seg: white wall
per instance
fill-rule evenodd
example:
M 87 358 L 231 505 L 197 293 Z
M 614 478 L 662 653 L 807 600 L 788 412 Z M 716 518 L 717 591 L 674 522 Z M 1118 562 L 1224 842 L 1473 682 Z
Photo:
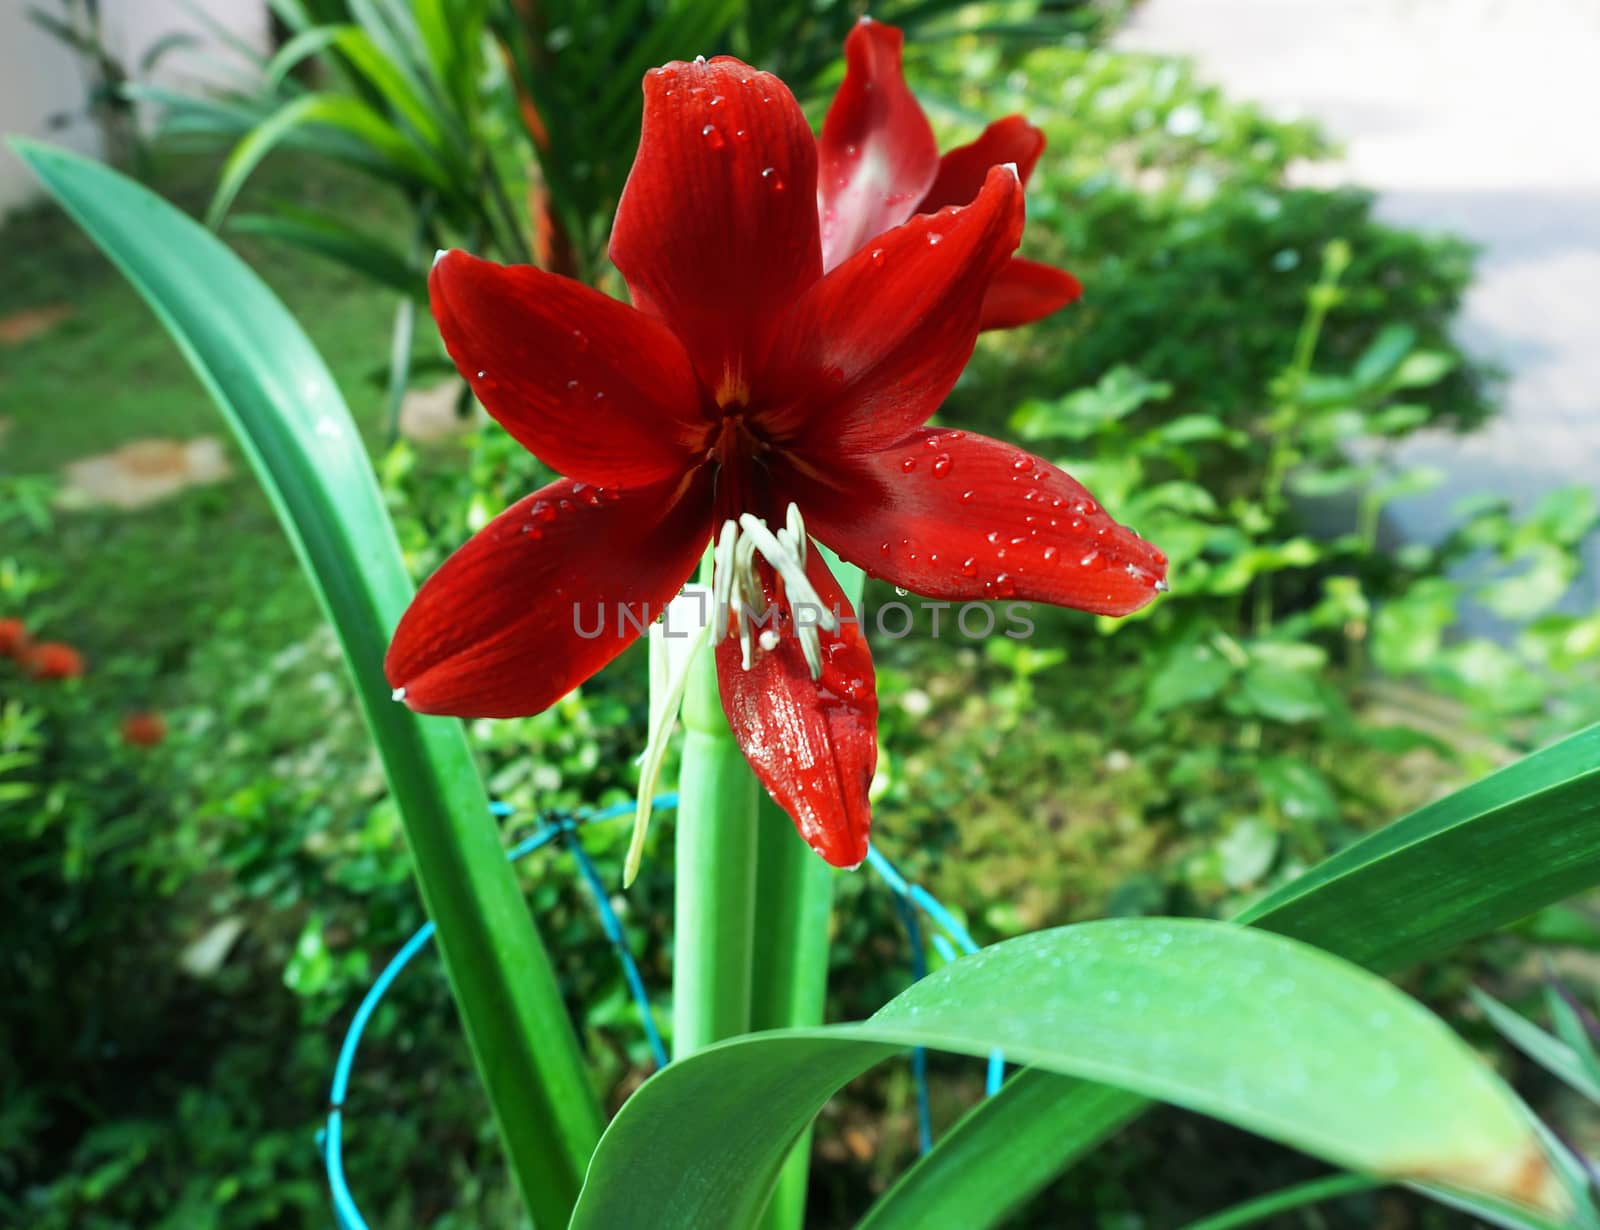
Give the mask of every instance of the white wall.
M 81 117 L 87 97 L 88 79 L 77 56 L 27 17 L 29 2 L 55 15 L 64 12 L 59 0 L 0 0 L 0 134 L 18 134 L 43 139 L 89 154 L 100 154 L 100 137 L 94 122 L 80 117 L 65 129 L 51 129 L 50 116 L 66 111 Z M 133 72 L 147 49 L 165 35 L 179 30 L 194 35 L 204 46 L 174 50 L 157 67 L 157 79 L 165 84 L 217 75 L 204 67 L 208 57 L 225 64 L 243 66 L 244 62 L 219 44 L 217 37 L 177 0 L 101 0 L 105 41 L 113 54 Z M 268 42 L 268 14 L 263 0 L 195 0 L 196 5 L 252 47 L 265 49 Z M 0 144 L 0 215 L 37 197 L 37 189 L 32 177 L 7 148 Z

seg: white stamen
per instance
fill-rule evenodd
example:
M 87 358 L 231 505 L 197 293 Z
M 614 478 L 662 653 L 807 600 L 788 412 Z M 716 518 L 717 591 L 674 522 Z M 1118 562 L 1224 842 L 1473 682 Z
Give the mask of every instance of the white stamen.
M 794 551 L 803 570 L 807 561 L 807 538 L 802 517 L 796 503 L 790 502 L 786 511 L 786 528 Z
M 786 548 L 759 519 L 749 514 L 743 514 L 740 519 L 740 526 L 784 581 L 791 606 L 798 602 L 810 604 L 820 612 L 819 623 L 826 631 L 837 631 L 838 623 L 832 612 L 826 609 L 793 550 Z
M 730 612 L 738 629 L 743 670 L 752 668 L 755 645 L 770 653 L 782 642 L 777 628 L 757 629 L 753 620 L 767 609 L 767 600 L 754 565 L 758 553 L 768 562 L 783 582 L 801 651 L 813 679 L 821 678 L 822 658 L 819 628 L 834 633 L 838 628 L 838 615 L 824 604 L 805 572 L 808 540 L 800 510 L 792 501 L 786 509 L 785 525 L 774 534 L 762 520 L 750 514 L 741 515 L 737 523 L 726 520 L 713 550 L 713 618 L 718 624 L 712 635 L 714 643 L 727 634 Z

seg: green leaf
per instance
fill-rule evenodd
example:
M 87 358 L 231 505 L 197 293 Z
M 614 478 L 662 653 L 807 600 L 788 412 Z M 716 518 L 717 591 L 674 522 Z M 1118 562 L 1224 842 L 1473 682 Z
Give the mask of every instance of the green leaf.
M 1213 647 L 1202 642 L 1176 646 L 1149 678 L 1145 689 L 1142 716 L 1148 718 L 1158 716 L 1165 712 L 1207 700 L 1217 695 L 1233 676 L 1236 668 Z
M 1413 349 L 1417 340 L 1416 330 L 1408 324 L 1390 324 L 1382 329 L 1356 362 L 1351 374 L 1355 382 L 1365 390 L 1379 386 L 1390 378 Z
M 1269 660 L 1254 660 L 1241 677 L 1239 688 L 1228 699 L 1226 706 L 1230 712 L 1248 716 L 1257 716 L 1288 724 L 1314 720 L 1327 715 L 1328 706 L 1316 674 L 1321 664 L 1309 665 L 1292 661 Z
M 625 1104 L 596 1151 L 571 1228 L 745 1227 L 759 1215 L 787 1146 L 841 1085 L 903 1046 L 922 1045 L 978 1056 L 1000 1047 L 1011 1058 L 1146 1094 L 1212 1115 L 1353 1169 L 1391 1176 L 1422 1176 L 1490 1194 L 1542 1194 L 1547 1176 L 1537 1139 L 1519 1103 L 1471 1050 L 1426 1010 L 1382 980 L 1309 946 L 1229 924 L 1190 920 L 1120 918 L 1056 929 L 1009 940 L 949 965 L 917 983 L 864 1024 L 747 1036 L 700 1052 L 658 1073 Z
M 229 219 L 227 229 L 232 233 L 258 236 L 290 243 L 338 262 L 419 302 L 427 302 L 426 273 L 412 265 L 402 253 L 372 236 L 369 231 L 349 226 L 333 216 L 283 202 L 274 202 L 274 214 L 240 214 Z
M 1369 1191 L 1381 1184 L 1362 1176 L 1334 1175 L 1312 1180 L 1252 1199 L 1225 1211 L 1189 1224 L 1183 1230 L 1239 1230 L 1299 1208 L 1352 1194 Z
M 432 158 L 363 101 L 344 95 L 316 92 L 291 100 L 252 130 L 237 144 L 225 163 L 206 218 L 209 225 L 217 226 L 252 172 L 275 147 L 300 130 L 327 130 L 366 148 L 373 162 L 442 188 L 449 188 L 449 177 Z
M 1143 1110 L 1144 1101 L 1124 1091 L 1029 1067 L 1009 1079 L 997 1094 L 977 1104 L 940 1139 L 935 1149 L 912 1166 L 896 1184 L 889 1196 L 874 1203 L 856 1230 L 970 1230 L 999 1221 L 1033 1192 L 1038 1191 L 1066 1166 L 1087 1155 Z M 1076 1113 L 1068 1122 L 1053 1113 L 1069 1093 Z M 994 1145 L 1003 1138 L 1007 1166 L 993 1166 Z
M 1471 938 L 1530 915 L 1543 906 L 1600 884 L 1600 728 L 1598 724 L 1522 760 L 1371 835 L 1250 908 L 1238 920 L 1290 934 L 1379 971 L 1395 970 L 1450 950 Z M 1004 1113 L 1005 1103 L 979 1121 L 970 1117 L 960 1147 L 969 1174 L 982 1170 L 992 1203 L 975 1207 L 963 1230 L 994 1225 L 1080 1155 L 1083 1127 L 1120 1112 L 1130 1120 L 1147 1104 L 1134 1095 L 1035 1072 L 1031 1079 L 1056 1087 L 1018 1101 L 1019 1114 Z M 949 1195 L 963 1186 L 959 1178 L 937 1168 L 942 1143 L 883 1198 L 893 1211 L 905 1186 L 910 1208 L 921 1208 L 930 1190 Z M 873 1230 L 913 1230 L 922 1224 L 884 1212 Z M 1036 1150 L 1025 1158 L 1012 1149 L 1012 1141 L 1025 1131 Z
M 1427 578 L 1412 586 L 1404 595 L 1379 607 L 1373 623 L 1372 646 L 1374 660 L 1383 671 L 1392 674 L 1404 674 L 1421 671 L 1433 663 L 1442 646 L 1444 634 L 1455 622 L 1459 599 L 1459 586 L 1442 578 Z
M 1473 999 L 1497 1031 L 1533 1061 L 1596 1104 L 1600 1106 L 1600 1086 L 1572 1046 L 1548 1033 L 1483 991 L 1473 987 L 1471 991 Z
M 1600 883 L 1600 728 L 1597 724 L 1414 813 L 1345 849 L 1252 907 L 1240 919 L 1317 944 L 1369 968 L 1389 971 L 1446 951 L 1475 936 L 1531 914 L 1540 907 Z
M 272 291 L 220 240 L 163 200 L 109 168 L 37 143 L 16 141 L 16 151 L 150 304 L 228 421 L 270 499 L 335 630 L 402 818 L 413 863 L 472 1047 L 524 1196 L 540 1225 L 560 1225 L 575 1195 L 599 1126 L 599 1115 L 551 965 L 508 864 L 459 722 L 418 716 L 391 701 L 381 668 L 390 632 L 412 596 L 412 587 L 361 440 L 323 360 Z
M 1456 365 L 1455 357 L 1445 352 L 1433 351 L 1419 351 L 1408 355 L 1388 381 L 1391 388 L 1419 388 L 1431 386 L 1444 378 Z

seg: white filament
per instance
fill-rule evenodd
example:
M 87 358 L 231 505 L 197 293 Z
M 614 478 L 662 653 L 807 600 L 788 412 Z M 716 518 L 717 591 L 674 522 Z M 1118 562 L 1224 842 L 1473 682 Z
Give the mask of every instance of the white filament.
M 747 513 L 725 522 L 713 553 L 713 639 L 718 642 L 727 633 L 729 612 L 736 617 L 743 669 L 751 669 L 755 645 L 769 651 L 779 643 L 776 629 L 764 629 L 757 638 L 752 619 L 761 612 L 765 599 L 754 565 L 758 554 L 770 564 L 782 580 L 792 610 L 800 604 L 818 613 L 814 622 L 794 617 L 793 624 L 812 679 L 821 678 L 822 662 L 819 628 L 832 632 L 838 629 L 838 617 L 825 605 L 805 572 L 808 540 L 799 507 L 791 502 L 787 507 L 784 527 L 774 534 L 763 520 Z

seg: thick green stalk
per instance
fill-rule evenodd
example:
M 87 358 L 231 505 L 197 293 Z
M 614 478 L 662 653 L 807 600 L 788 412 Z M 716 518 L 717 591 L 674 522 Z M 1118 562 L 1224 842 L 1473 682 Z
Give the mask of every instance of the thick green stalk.
M 684 699 L 683 716 L 685 731 L 676 832 L 675 946 L 673 984 L 673 1055 L 680 1058 L 717 1041 L 749 1030 L 756 873 L 757 783 L 726 722 L 717 689 L 714 654 L 708 645 L 695 658 Z
M 601 1117 L 550 962 L 504 854 L 462 727 L 452 720 L 418 717 L 390 699 L 382 664 L 389 636 L 413 591 L 364 448 L 325 363 L 273 292 L 218 239 L 172 206 L 109 168 L 42 145 L 16 141 L 15 150 L 151 306 L 227 419 L 335 629 L 403 822 L 417 877 L 472 1050 L 522 1195 L 538 1226 L 564 1227 L 600 1132 Z
M 755 942 L 750 1025 L 756 1030 L 823 1024 L 829 960 L 834 871 L 803 842 L 787 815 L 763 794 L 759 813 Z M 808 1126 L 791 1151 L 762 1222 L 762 1230 L 799 1230 L 804 1224 L 812 1132 Z M 847 598 L 858 608 L 865 578 L 860 570 L 827 552 L 826 557 Z

